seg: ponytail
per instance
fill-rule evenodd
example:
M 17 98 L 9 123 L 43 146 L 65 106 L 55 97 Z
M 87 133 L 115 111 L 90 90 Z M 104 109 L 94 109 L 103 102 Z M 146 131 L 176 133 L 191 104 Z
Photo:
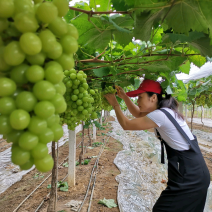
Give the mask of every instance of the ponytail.
M 184 116 L 179 112 L 178 107 L 179 109 L 179 104 L 175 98 L 168 94 L 167 93 L 163 94 L 159 94 L 151 92 L 147 92 L 148 96 L 150 97 L 154 94 L 156 94 L 158 99 L 158 109 L 165 107 L 170 109 L 174 111 L 177 114 L 178 118 L 182 118 L 184 121 Z M 162 96 L 166 95 L 165 96 L 165 97 Z

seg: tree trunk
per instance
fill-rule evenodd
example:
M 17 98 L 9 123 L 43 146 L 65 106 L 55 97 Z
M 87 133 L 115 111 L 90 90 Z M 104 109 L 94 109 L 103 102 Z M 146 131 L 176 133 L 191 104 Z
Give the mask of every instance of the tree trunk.
M 49 203 L 48 207 L 47 212 L 56 212 L 57 202 L 57 157 L 55 149 L 55 141 L 53 141 L 52 144 L 52 156 L 54 161 L 54 165 L 52 171 L 52 176 L 51 187 Z
M 201 116 L 202 128 L 204 125 L 204 123 L 202 119 L 203 119 L 204 113 L 204 108 L 205 107 L 201 106 Z

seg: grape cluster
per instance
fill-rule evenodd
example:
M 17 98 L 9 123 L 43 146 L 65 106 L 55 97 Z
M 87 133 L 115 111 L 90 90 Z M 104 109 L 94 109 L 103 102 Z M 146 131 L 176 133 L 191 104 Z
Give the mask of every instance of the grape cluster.
M 206 103 L 209 109 L 210 108 L 212 107 L 212 94 L 209 94 L 207 100 L 206 98 Z
M 64 94 L 68 106 L 67 110 L 62 114 L 61 115 L 61 121 L 62 123 L 66 123 L 68 125 L 68 129 L 73 130 L 74 130 L 77 125 L 82 121 L 86 121 L 88 118 L 95 119 L 97 118 L 97 113 L 93 112 L 93 108 L 92 103 L 94 103 L 94 99 L 90 94 L 94 92 L 91 89 L 89 94 L 88 92 L 89 87 L 86 80 L 87 76 L 83 71 L 76 72 L 76 70 L 72 69 L 70 70 L 65 70 L 64 73 L 66 77 L 65 77 L 63 81 L 65 84 L 67 88 L 65 95 Z
M 200 106 L 204 106 L 205 104 L 206 99 L 205 95 L 201 95 L 200 97 L 196 98 L 196 104 Z
M 93 101 L 92 105 L 94 109 L 92 110 L 95 112 L 100 112 L 102 109 L 102 99 L 101 90 L 95 89 L 90 89 L 90 91 L 89 91 L 91 96 L 94 98 L 94 103 Z
M 113 109 L 111 105 L 109 104 L 107 100 L 104 96 L 106 94 L 115 94 L 117 92 L 116 89 L 115 89 L 111 86 L 107 86 L 109 87 L 105 87 L 104 91 L 102 93 L 102 109 L 107 110 L 105 111 L 109 111 Z
M 39 171 L 46 172 L 52 169 L 53 165 L 53 158 L 48 154 L 47 143 L 53 141 L 57 141 L 63 136 L 63 130 L 61 125 L 59 124 L 60 120 L 59 114 L 66 111 L 67 105 L 63 96 L 66 90 L 66 87 L 63 82 L 64 75 L 63 70 L 70 69 L 74 67 L 73 53 L 77 52 L 78 44 L 77 45 L 78 32 L 74 26 L 65 22 L 62 18 L 68 11 L 69 7 L 67 0 L 54 0 L 51 2 L 44 2 L 41 0 L 19 0 L 0 0 L 0 99 L 0 134 L 6 136 L 8 142 L 12 142 L 12 162 L 20 166 L 21 170 L 27 170 L 34 164 Z

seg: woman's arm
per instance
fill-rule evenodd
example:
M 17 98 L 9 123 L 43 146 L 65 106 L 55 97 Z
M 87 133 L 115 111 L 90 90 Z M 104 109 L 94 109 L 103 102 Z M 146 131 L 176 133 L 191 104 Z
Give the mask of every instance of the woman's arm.
M 127 107 L 130 112 L 133 116 L 137 118 L 142 117 L 147 115 L 149 113 L 145 113 L 141 112 L 140 111 L 139 107 L 132 102 L 130 98 L 129 98 L 121 87 L 119 87 L 119 91 L 118 96 L 124 100 Z
M 133 103 L 129 97 L 125 94 L 124 98 L 123 96 L 123 100 L 124 100 L 127 107 L 130 112 L 133 116 L 137 118 L 146 116 L 148 113 L 142 112 L 140 110 L 138 106 Z
M 145 116 L 146 117 L 142 117 L 130 120 L 125 116 L 121 110 L 121 109 L 116 98 L 114 94 L 106 94 L 105 97 L 108 101 L 113 107 L 115 111 L 117 118 L 120 124 L 124 130 L 144 130 L 152 128 L 158 127 L 152 120 Z

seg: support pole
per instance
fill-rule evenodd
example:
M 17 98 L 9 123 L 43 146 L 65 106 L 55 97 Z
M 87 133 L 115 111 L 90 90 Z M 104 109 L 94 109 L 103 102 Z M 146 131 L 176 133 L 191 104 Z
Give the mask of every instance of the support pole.
M 101 109 L 101 114 L 100 121 L 100 125 L 102 125 L 102 111 Z
M 70 130 L 69 131 L 69 160 L 68 165 L 69 163 L 68 170 L 68 184 L 70 187 L 74 187 L 75 185 L 75 171 L 76 161 L 75 163 L 76 155 L 76 133 L 74 129 L 74 131 Z
M 96 140 L 96 127 L 94 123 L 93 125 L 93 142 L 97 141 Z
M 185 105 L 185 121 L 187 122 L 188 117 L 188 113 L 186 112 L 188 112 L 187 105 Z

